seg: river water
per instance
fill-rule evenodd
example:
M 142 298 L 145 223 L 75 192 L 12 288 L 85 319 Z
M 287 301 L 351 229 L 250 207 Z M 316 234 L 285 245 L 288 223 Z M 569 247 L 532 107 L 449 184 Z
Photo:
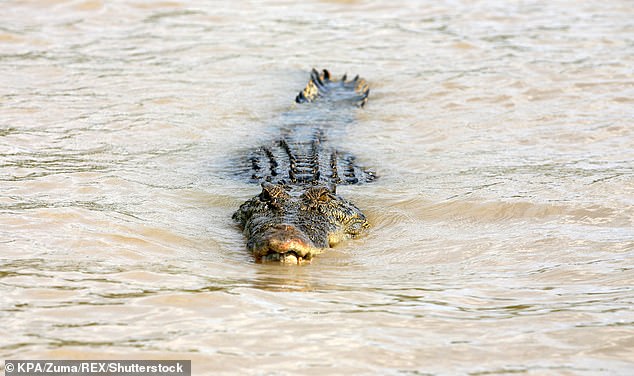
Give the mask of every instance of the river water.
M 628 375 L 634 372 L 634 4 L 630 1 L 273 1 L 188 1 L 5 0 L 0 5 L 0 359 L 192 359 L 194 374 L 241 374 Z M 275 136 L 275 123 L 307 81 L 311 67 L 364 76 L 371 86 L 370 100 L 337 142 L 379 175 L 377 182 L 338 190 L 364 210 L 373 226 L 366 236 L 334 248 L 304 267 L 257 264 L 245 249 L 243 236 L 231 220 L 231 212 L 260 189 L 230 175 L 230 158 Z

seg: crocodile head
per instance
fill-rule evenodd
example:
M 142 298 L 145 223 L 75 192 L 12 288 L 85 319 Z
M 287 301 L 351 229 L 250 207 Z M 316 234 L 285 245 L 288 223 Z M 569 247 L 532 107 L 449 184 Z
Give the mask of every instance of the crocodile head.
M 247 238 L 247 247 L 253 254 L 257 261 L 275 261 L 285 263 L 299 263 L 309 261 L 315 255 L 347 238 L 355 237 L 368 227 L 368 223 L 362 212 L 353 204 L 337 195 L 334 186 L 319 185 L 304 187 L 290 187 L 286 185 L 264 182 L 260 194 L 248 200 L 234 213 L 233 218 L 242 228 Z

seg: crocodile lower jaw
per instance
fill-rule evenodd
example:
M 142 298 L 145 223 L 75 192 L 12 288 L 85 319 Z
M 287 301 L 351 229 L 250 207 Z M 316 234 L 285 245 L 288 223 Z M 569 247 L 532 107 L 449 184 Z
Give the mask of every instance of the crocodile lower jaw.
M 308 254 L 303 257 L 298 255 L 295 251 L 290 251 L 285 253 L 271 252 L 267 254 L 262 256 L 259 261 L 265 263 L 272 262 L 286 264 L 309 264 L 312 260 L 312 255 Z

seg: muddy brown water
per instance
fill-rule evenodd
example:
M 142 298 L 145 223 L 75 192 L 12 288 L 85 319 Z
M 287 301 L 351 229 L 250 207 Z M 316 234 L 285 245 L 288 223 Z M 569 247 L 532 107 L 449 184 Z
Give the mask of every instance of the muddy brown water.
M 7 0 L 0 5 L 0 359 L 192 359 L 194 374 L 427 374 L 628 375 L 634 372 L 634 6 L 631 1 L 576 2 L 572 1 L 309 1 L 207 2 L 185 1 Z M 361 239 L 343 244 L 302 267 L 256 264 L 244 248 L 244 239 L 229 217 L 241 202 L 257 193 L 258 187 L 230 177 L 227 159 L 276 135 L 275 119 L 290 106 L 312 67 L 328 68 L 334 73 L 359 73 L 371 83 L 371 100 L 337 142 L 380 176 L 375 183 L 338 189 L 367 213 L 373 228 Z

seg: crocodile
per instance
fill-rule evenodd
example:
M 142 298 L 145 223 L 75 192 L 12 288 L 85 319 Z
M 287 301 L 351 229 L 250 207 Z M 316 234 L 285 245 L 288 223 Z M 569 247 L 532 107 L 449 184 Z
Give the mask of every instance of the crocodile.
M 366 81 L 358 76 L 348 79 L 346 74 L 339 79 L 334 78 L 326 68 L 320 72 L 312 69 L 308 83 L 296 97 L 294 108 L 281 116 L 279 136 L 268 143 L 249 151 L 241 170 L 251 182 L 261 183 L 261 192 L 243 203 L 232 216 L 247 238 L 246 246 L 257 262 L 308 263 L 316 255 L 346 239 L 357 237 L 370 226 L 363 212 L 348 200 L 337 194 L 337 186 L 362 184 L 376 180 L 376 174 L 371 170 L 358 165 L 355 156 L 336 147 L 331 140 L 340 136 L 345 126 L 354 120 L 354 109 L 363 107 L 368 101 L 369 87 Z

